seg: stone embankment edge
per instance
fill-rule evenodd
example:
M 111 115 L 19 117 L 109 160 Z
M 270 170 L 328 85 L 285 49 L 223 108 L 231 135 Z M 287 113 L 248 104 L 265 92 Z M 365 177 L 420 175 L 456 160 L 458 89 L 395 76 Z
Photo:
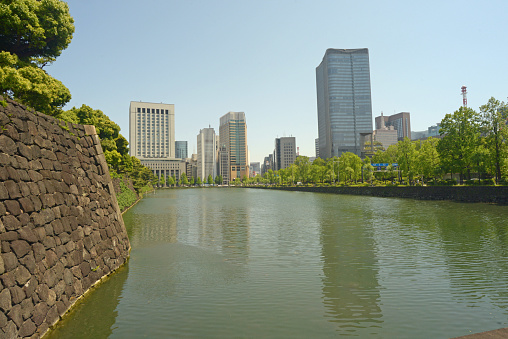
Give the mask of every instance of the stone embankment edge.
M 419 186 L 397 187 L 325 187 L 317 187 L 295 186 L 290 187 L 260 186 L 249 186 L 246 188 L 269 189 L 292 191 L 353 195 L 380 197 L 401 198 L 420 200 L 445 200 L 458 202 L 479 203 L 490 203 L 502 205 L 508 205 L 508 186 Z

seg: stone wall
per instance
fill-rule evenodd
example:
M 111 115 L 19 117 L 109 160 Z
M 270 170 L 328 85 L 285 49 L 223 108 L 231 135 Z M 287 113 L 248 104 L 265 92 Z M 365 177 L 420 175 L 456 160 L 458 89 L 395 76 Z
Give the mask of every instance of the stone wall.
M 98 281 L 122 265 L 129 255 L 130 246 L 100 142 L 93 126 L 70 124 L 39 113 L 33 113 L 15 102 L 7 100 L 7 108 L 0 105 L 0 337 L 12 338 L 21 337 L 40 337 L 71 307 L 73 303 Z
M 326 193 L 358 195 L 381 197 L 408 198 L 422 200 L 447 200 L 461 202 L 471 202 L 475 203 L 480 202 L 485 203 L 508 204 L 508 187 L 504 186 L 422 186 L 400 187 L 327 187 L 311 187 L 298 186 L 294 187 L 266 187 L 270 188 L 291 191 L 298 191 L 322 193 Z M 266 188 L 263 186 L 256 186 L 260 188 Z

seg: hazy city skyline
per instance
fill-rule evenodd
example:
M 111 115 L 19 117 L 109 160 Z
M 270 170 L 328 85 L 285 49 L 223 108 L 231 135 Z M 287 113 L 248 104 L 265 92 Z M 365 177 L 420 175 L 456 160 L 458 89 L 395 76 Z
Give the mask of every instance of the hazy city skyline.
M 274 137 L 294 135 L 302 155 L 314 156 L 314 140 L 318 136 L 315 70 L 327 48 L 369 48 L 373 117 L 410 111 L 413 131 L 425 130 L 461 106 L 460 86 L 468 86 L 468 105 L 476 110 L 492 96 L 505 101 L 508 93 L 502 74 L 508 74 L 508 65 L 505 61 L 507 47 L 499 37 L 508 27 L 504 14 L 508 9 L 508 3 L 500 0 L 481 3 L 470 1 L 433 1 L 417 4 L 404 1 L 374 2 L 315 1 L 239 2 L 230 1 L 162 2 L 109 2 L 68 0 L 76 28 L 73 41 L 54 64 L 44 69 L 68 86 L 73 97 L 66 109 L 85 104 L 102 111 L 119 124 L 124 135 L 128 134 L 128 117 L 126 113 L 130 101 L 161 102 L 175 105 L 176 140 L 187 140 L 189 155 L 196 152 L 196 135 L 201 127 L 210 125 L 218 130 L 220 116 L 229 111 L 243 111 L 248 117 L 250 161 L 260 161 L 272 150 Z

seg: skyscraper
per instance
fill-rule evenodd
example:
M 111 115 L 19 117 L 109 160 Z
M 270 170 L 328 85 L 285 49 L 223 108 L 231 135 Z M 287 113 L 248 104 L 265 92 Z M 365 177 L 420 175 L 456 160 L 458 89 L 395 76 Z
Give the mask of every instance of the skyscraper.
M 174 108 L 174 104 L 152 103 L 131 101 L 129 111 L 129 133 L 130 155 L 139 159 L 143 165 L 149 167 L 157 177 L 166 179 L 170 176 L 174 176 L 178 180 L 186 170 L 185 161 L 175 159 L 175 137 Z
M 317 97 L 318 115 L 319 151 L 320 157 L 325 159 L 335 156 L 339 156 L 344 152 L 351 152 L 361 156 L 363 145 L 363 138 L 361 134 L 372 133 L 372 110 L 368 48 L 361 49 L 328 49 L 325 54 L 321 63 L 316 69 Z
M 188 146 L 187 141 L 175 141 L 175 157 L 178 158 L 183 159 L 187 158 L 188 152 Z
M 274 159 L 275 163 L 274 166 L 276 170 L 284 169 L 290 166 L 295 162 L 296 158 L 296 141 L 295 137 L 281 137 L 275 139 Z
M 170 104 L 139 102 L 131 101 L 130 105 L 129 124 L 129 133 L 130 155 L 136 157 L 141 160 L 146 159 L 164 159 L 175 158 L 175 140 L 174 105 Z
M 247 151 L 247 126 L 244 112 L 229 112 L 220 118 L 219 141 L 219 149 L 223 149 L 224 146 L 229 158 L 229 177 L 229 181 L 233 181 L 237 178 L 242 179 L 245 175 L 248 179 L 249 175 L 249 169 Z
M 381 129 L 382 124 L 383 122 L 386 127 L 393 126 L 397 133 L 397 137 L 399 141 L 407 137 L 407 138 L 411 139 L 410 112 L 402 112 L 389 116 L 384 116 L 382 113 L 381 116 L 375 118 L 375 125 L 376 129 Z
M 201 178 L 202 182 L 206 182 L 210 174 L 214 180 L 216 176 L 216 134 L 213 128 L 202 128 L 197 138 L 197 176 Z

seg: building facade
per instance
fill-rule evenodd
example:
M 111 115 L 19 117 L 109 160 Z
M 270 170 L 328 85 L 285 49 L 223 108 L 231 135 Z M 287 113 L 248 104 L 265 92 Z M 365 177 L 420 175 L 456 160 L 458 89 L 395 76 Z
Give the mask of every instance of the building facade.
M 153 103 L 131 101 L 129 112 L 129 133 L 130 155 L 139 159 L 141 164 L 151 169 L 154 174 L 164 184 L 168 177 L 173 176 L 179 181 L 182 173 L 186 171 L 185 161 L 175 158 L 175 128 L 174 119 L 175 113 L 173 104 Z
M 216 147 L 217 143 L 215 130 L 210 127 L 201 129 L 199 134 L 197 137 L 197 176 L 201 178 L 202 182 L 206 182 L 210 174 L 214 180 L 216 176 L 216 157 L 217 151 Z
M 295 137 L 282 137 L 275 139 L 274 160 L 274 164 L 275 170 L 285 169 L 295 162 L 296 158 L 296 141 Z
M 325 54 L 321 63 L 316 69 L 317 99 L 318 112 L 319 156 L 324 159 L 340 155 L 345 152 L 351 152 L 361 156 L 363 148 L 363 143 L 362 133 L 372 133 L 372 111 L 369 60 L 369 55 L 367 47 L 362 49 L 328 49 Z
M 376 129 L 381 129 L 383 122 L 386 127 L 393 126 L 397 133 L 397 137 L 399 141 L 407 137 L 407 138 L 411 139 L 411 134 L 410 113 L 408 112 L 402 112 L 389 116 L 383 116 L 383 114 L 375 118 Z
M 249 171 L 250 169 L 250 177 L 252 178 L 259 174 L 261 174 L 261 163 L 259 162 L 250 162 Z
M 135 157 L 141 160 L 146 159 L 175 159 L 175 142 L 174 105 L 170 104 L 139 102 L 131 101 L 129 113 L 129 133 L 130 155 Z
M 248 151 L 247 140 L 247 126 L 244 112 L 229 112 L 220 118 L 219 141 L 219 149 L 224 148 L 228 155 L 228 182 L 234 181 L 237 178 L 249 177 Z M 223 180 L 225 180 L 224 174 L 223 176 Z
M 190 179 L 191 177 L 195 179 L 196 182 L 197 180 L 197 158 L 198 160 L 197 154 L 192 154 L 191 158 L 187 158 L 185 159 L 186 165 L 186 174 L 190 182 Z
M 175 157 L 180 159 L 184 159 L 188 157 L 188 145 L 187 141 L 175 141 Z

